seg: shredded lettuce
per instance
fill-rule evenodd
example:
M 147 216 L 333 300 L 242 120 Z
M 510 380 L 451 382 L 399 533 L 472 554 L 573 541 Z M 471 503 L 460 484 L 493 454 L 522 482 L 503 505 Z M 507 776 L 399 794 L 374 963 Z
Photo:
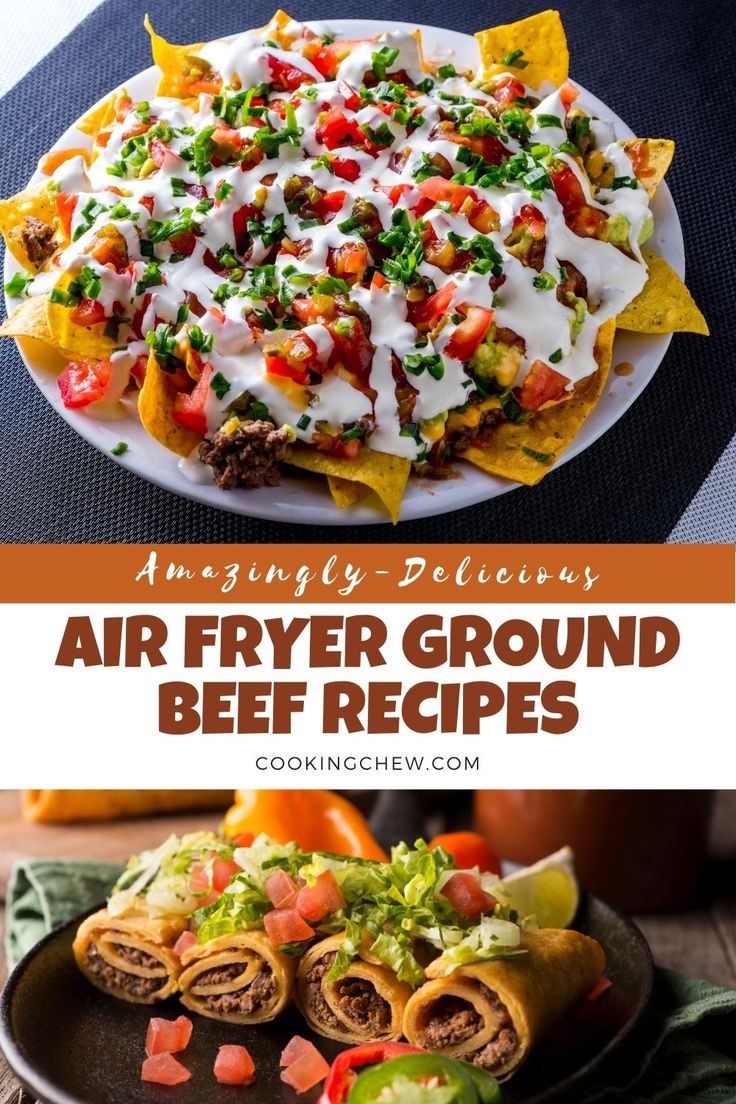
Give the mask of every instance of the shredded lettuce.
M 197 907 L 198 899 L 189 886 L 189 874 L 193 865 L 199 862 L 212 863 L 216 857 L 230 858 L 233 846 L 214 833 L 203 831 L 178 837 L 173 834 L 157 848 L 132 857 L 114 889 L 106 907 L 112 916 L 119 916 L 134 909 L 156 914 L 171 913 L 185 915 L 191 914 Z
M 446 949 L 433 968 L 440 971 L 437 976 L 447 976 L 460 967 L 479 961 L 487 961 L 499 958 L 514 958 L 528 953 L 520 945 L 521 930 L 519 926 L 509 921 L 493 917 L 484 916 L 456 945 Z

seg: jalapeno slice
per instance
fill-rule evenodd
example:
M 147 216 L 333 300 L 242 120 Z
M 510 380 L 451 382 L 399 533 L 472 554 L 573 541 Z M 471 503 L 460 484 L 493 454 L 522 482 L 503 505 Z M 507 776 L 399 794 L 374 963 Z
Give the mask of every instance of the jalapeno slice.
M 407 1055 L 393 1059 L 368 1069 L 360 1074 L 351 1089 L 347 1104 L 400 1104 L 407 1099 L 409 1085 L 424 1088 L 424 1092 L 416 1095 L 417 1104 L 454 1104 L 479 1104 L 480 1097 L 474 1080 L 462 1063 L 437 1055 L 427 1053 Z
M 502 1098 L 501 1091 L 496 1078 L 485 1070 L 469 1063 L 462 1062 L 461 1064 L 474 1082 L 480 1104 L 501 1104 Z

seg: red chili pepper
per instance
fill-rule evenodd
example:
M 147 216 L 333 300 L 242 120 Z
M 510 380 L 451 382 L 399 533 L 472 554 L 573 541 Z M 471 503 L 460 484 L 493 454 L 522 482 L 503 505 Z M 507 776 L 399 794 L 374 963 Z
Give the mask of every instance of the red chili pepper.
M 345 1104 L 350 1090 L 357 1076 L 355 1071 L 367 1065 L 373 1065 L 403 1055 L 413 1053 L 423 1053 L 422 1049 L 406 1043 L 396 1042 L 375 1042 L 361 1045 L 340 1053 L 334 1061 L 325 1082 L 323 1091 L 316 1104 Z

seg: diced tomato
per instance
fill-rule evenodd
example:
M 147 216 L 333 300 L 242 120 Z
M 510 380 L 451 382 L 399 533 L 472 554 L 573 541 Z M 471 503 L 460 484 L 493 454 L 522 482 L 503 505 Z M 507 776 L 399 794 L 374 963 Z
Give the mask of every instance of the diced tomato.
M 241 1085 L 252 1084 L 255 1079 L 255 1064 L 247 1049 L 241 1045 L 228 1044 L 220 1047 L 214 1065 L 214 1074 L 217 1081 L 222 1084 L 233 1085 Z
M 149 156 L 158 169 L 163 166 L 166 156 L 170 151 L 169 149 L 160 138 L 156 137 L 149 140 L 148 146 Z
M 172 412 L 172 416 L 180 425 L 202 436 L 206 435 L 207 425 L 205 410 L 213 369 L 211 364 L 204 364 L 200 378 L 190 394 L 181 393 L 176 396 Z
M 466 317 L 458 325 L 444 349 L 446 355 L 459 360 L 464 361 L 468 359 L 486 335 L 494 314 L 493 310 L 471 305 L 467 309 Z
M 313 442 L 318 450 L 340 459 L 357 459 L 360 454 L 363 442 L 360 438 L 353 438 L 345 441 L 338 435 L 334 435 L 317 431 L 313 436 Z
M 376 270 L 373 275 L 371 282 L 371 288 L 382 289 L 386 286 L 388 282 L 385 276 L 380 271 Z
M 205 863 L 196 863 L 191 866 L 189 881 L 191 892 L 198 897 L 197 907 L 205 907 L 220 898 L 221 891 L 214 888 L 209 871 Z M 180 398 L 188 398 L 189 396 L 185 394 L 176 396 L 175 405 Z
M 535 360 L 521 385 L 519 397 L 519 404 L 526 410 L 537 410 L 547 402 L 560 398 L 565 394 L 569 379 L 558 372 L 541 360 Z
M 283 870 L 277 869 L 264 881 L 264 890 L 275 908 L 290 908 L 294 906 L 299 888 L 292 878 Z
M 314 83 L 314 78 L 290 63 L 271 55 L 267 55 L 267 61 L 271 75 L 271 84 L 286 91 L 292 91 L 304 83 Z
M 305 1093 L 327 1077 L 330 1069 L 329 1064 L 312 1043 L 297 1036 L 292 1039 L 282 1054 L 280 1062 L 282 1069 L 280 1076 L 282 1081 L 292 1087 L 299 1093 Z
M 463 916 L 469 918 L 476 918 L 484 913 L 492 910 L 496 904 L 496 899 L 482 889 L 480 883 L 477 878 L 470 874 L 459 872 L 452 875 L 441 891 L 441 895 L 447 899 L 455 910 Z
M 468 187 L 439 176 L 433 176 L 419 183 L 418 187 L 423 198 L 413 209 L 418 218 L 437 203 L 448 203 L 454 212 L 457 212 L 468 198 L 475 200 L 476 196 L 474 191 Z
M 541 211 L 533 205 L 525 204 L 520 209 L 519 213 L 515 218 L 513 224 L 515 227 L 522 222 L 536 240 L 540 240 L 545 237 L 546 229 L 546 220 Z
M 69 241 L 71 238 L 71 226 L 74 212 L 77 202 L 77 196 L 67 193 L 59 192 L 56 197 L 56 207 L 63 233 Z
M 70 309 L 70 320 L 77 325 L 84 327 L 99 324 L 105 322 L 106 318 L 104 308 L 102 304 L 94 300 L 88 299 L 83 299 L 78 305 Z
M 314 885 L 307 885 L 300 889 L 296 901 L 296 909 L 306 919 L 312 922 L 318 922 L 330 913 L 338 911 L 345 907 L 345 901 L 334 874 L 330 869 L 319 875 Z
M 144 196 L 139 199 L 139 203 L 146 208 L 149 212 L 149 214 L 152 214 L 155 200 L 155 196 L 152 195 L 148 196 Z
M 142 388 L 145 379 L 148 357 L 144 353 L 137 358 L 131 370 L 131 375 L 140 388 Z
M 559 89 L 560 98 L 566 113 L 569 112 L 572 105 L 579 95 L 579 89 L 574 86 L 570 81 L 566 81 Z
M 338 66 L 351 52 L 359 42 L 343 39 L 326 45 L 320 45 L 318 41 L 309 44 L 304 50 L 304 54 L 321 75 L 330 80 L 335 77 Z
M 355 277 L 359 283 L 368 268 L 369 258 L 366 244 L 357 242 L 349 241 L 329 254 L 328 262 L 329 271 L 334 275 L 340 277 Z
M 485 162 L 492 165 L 500 165 L 511 156 L 511 151 L 496 137 L 492 135 L 485 135 L 477 137 L 471 137 L 448 134 L 447 138 L 451 141 L 465 146 L 482 157 Z
M 473 831 L 457 831 L 438 835 L 429 844 L 430 849 L 440 847 L 454 858 L 457 867 L 463 869 L 478 867 L 481 873 L 493 872 L 500 873 L 500 860 L 483 836 Z
M 237 130 L 223 125 L 216 127 L 211 136 L 215 148 L 210 161 L 215 167 L 232 161 L 243 147 L 244 139 Z
M 341 190 L 337 190 L 323 195 L 319 201 L 310 204 L 310 209 L 314 211 L 317 216 L 329 222 L 329 216 L 333 216 L 340 211 L 344 203 L 347 193 Z
M 360 166 L 356 160 L 348 158 L 334 158 L 331 163 L 332 170 L 335 175 L 350 182 L 355 182 L 358 178 L 360 174 Z
M 334 318 L 336 309 L 333 297 L 321 296 L 315 298 L 300 298 L 293 301 L 292 311 L 299 320 L 307 325 Z
M 133 108 L 133 102 L 128 94 L 125 90 L 121 90 L 116 93 L 113 105 L 115 116 L 118 122 L 126 118 Z
M 271 911 L 264 916 L 264 926 L 271 943 L 276 947 L 291 943 L 301 942 L 311 938 L 315 932 L 295 908 L 279 908 Z
M 251 832 L 242 832 L 230 838 L 230 842 L 237 847 L 247 848 L 252 845 L 254 838 L 254 834 Z
M 181 254 L 185 256 L 189 256 L 193 253 L 196 243 L 196 237 L 193 231 L 184 231 L 168 239 L 173 252 Z
M 296 383 L 303 385 L 309 382 L 309 372 L 303 367 L 290 363 L 286 356 L 282 356 L 277 354 L 265 354 L 265 361 L 266 372 L 269 374 L 290 379 Z
M 425 300 L 415 305 L 410 304 L 410 318 L 415 326 L 428 326 L 445 313 L 450 305 L 456 286 L 454 281 L 450 281 Z
M 361 98 L 352 86 L 344 80 L 338 81 L 338 93 L 343 97 L 346 108 L 351 111 L 356 112 L 361 108 Z
M 97 361 L 93 359 L 83 357 L 69 363 L 56 379 L 63 404 L 66 408 L 75 409 L 84 407 L 103 398 L 110 383 L 112 368 L 110 361 L 106 360 Z
M 197 937 L 192 931 L 184 931 L 179 937 L 173 947 L 173 954 L 178 957 L 182 956 L 184 952 L 197 944 Z
M 189 1081 L 192 1075 L 171 1053 L 159 1053 L 145 1059 L 142 1065 L 141 1076 L 142 1081 L 171 1086 Z
M 361 130 L 356 119 L 348 119 L 340 109 L 332 108 L 322 117 L 315 130 L 316 140 L 326 146 L 327 149 L 332 149 L 355 142 L 365 144 L 365 136 Z
M 572 168 L 567 163 L 559 162 L 549 170 L 556 194 L 566 218 L 570 217 L 581 207 L 585 205 L 586 201 L 581 184 Z
M 147 1032 L 145 1048 L 149 1057 L 161 1053 L 173 1053 L 185 1050 L 189 1043 L 193 1028 L 192 1020 L 182 1014 L 174 1021 L 156 1017 L 150 1019 Z
M 484 200 L 480 199 L 474 203 L 467 216 L 470 225 L 477 231 L 484 234 L 488 234 L 499 225 L 499 218 L 498 214 L 492 206 Z
M 599 237 L 604 232 L 608 216 L 603 210 L 586 205 L 577 210 L 567 221 L 569 228 L 577 235 L 583 237 Z
M 214 890 L 221 892 L 229 885 L 235 875 L 241 871 L 239 864 L 233 860 L 228 860 L 217 858 L 213 862 L 212 882 Z
M 388 196 L 393 206 L 397 205 L 403 196 L 415 186 L 408 184 L 400 184 L 391 186 L 376 186 L 375 190 L 379 191 Z M 426 209 L 430 209 L 429 201 L 422 198 L 419 204 L 428 203 Z M 423 213 L 423 211 L 416 214 L 419 218 L 419 213 Z
M 359 319 L 355 318 L 349 333 L 339 332 L 336 322 L 328 322 L 327 327 L 333 338 L 334 345 L 330 358 L 330 367 L 335 368 L 339 363 L 359 377 L 366 377 L 371 366 L 373 355 L 373 348 Z M 343 442 L 344 445 L 351 442 Z
M 509 76 L 502 79 L 498 84 L 492 94 L 494 99 L 500 104 L 508 105 L 512 103 L 518 98 L 524 98 L 526 94 L 526 90 L 523 84 L 515 77 Z
M 101 227 L 94 237 L 88 249 L 89 254 L 101 264 L 111 266 L 119 273 L 125 270 L 129 262 L 127 244 L 123 235 L 115 226 L 107 224 Z

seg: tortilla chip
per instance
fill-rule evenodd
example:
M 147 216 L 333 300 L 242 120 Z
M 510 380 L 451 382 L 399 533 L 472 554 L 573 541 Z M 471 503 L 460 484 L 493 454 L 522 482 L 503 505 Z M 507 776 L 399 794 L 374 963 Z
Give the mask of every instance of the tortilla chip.
M 108 358 L 115 345 L 114 340 L 105 334 L 105 327 L 103 323 L 85 327 L 79 325 L 72 321 L 70 309 L 61 303 L 54 303 L 49 300 L 47 306 L 47 316 L 51 342 L 55 347 L 67 350 L 73 355 L 90 357 L 101 360 Z M 56 285 L 60 289 L 65 290 L 73 279 L 72 273 L 65 273 Z
M 57 226 L 57 216 L 55 200 L 48 192 L 47 184 L 28 188 L 8 199 L 0 200 L 0 230 L 13 257 L 29 271 L 38 272 L 43 265 L 33 263 L 28 256 L 22 237 L 22 231 L 27 217 L 34 217 L 47 224 Z
M 191 68 L 193 59 L 204 44 L 201 42 L 189 45 L 177 45 L 170 43 L 155 32 L 147 13 L 144 18 L 144 26 L 150 35 L 153 60 L 163 74 L 157 88 L 157 95 L 186 99 L 192 95 L 189 85 Z M 202 66 L 206 68 L 206 62 L 200 58 Z
M 630 157 L 638 144 L 643 144 L 647 150 L 646 169 L 637 177 L 647 192 L 650 198 L 654 196 L 666 173 L 672 161 L 675 150 L 675 142 L 669 139 L 634 139 L 621 142 L 625 150 Z
M 50 345 L 54 345 L 49 329 L 47 317 L 47 310 L 48 296 L 39 295 L 26 297 L 13 311 L 7 319 L 0 326 L 0 336 L 7 336 L 17 338 L 30 337 Z
M 152 351 L 148 359 L 144 383 L 138 397 L 138 414 L 145 429 L 154 439 L 166 448 L 181 456 L 188 456 L 202 439 L 199 435 L 182 427 L 172 417 L 173 405 L 177 392 L 173 387 L 167 373 L 161 369 Z
M 684 283 L 665 260 L 645 246 L 641 251 L 649 270 L 648 280 L 641 292 L 616 319 L 617 328 L 640 333 L 660 334 L 676 332 L 690 332 L 709 336 L 709 329 L 707 323 Z
M 538 89 L 545 80 L 550 81 L 557 87 L 567 81 L 569 65 L 569 52 L 565 33 L 559 12 L 555 10 L 547 10 L 511 24 L 504 25 L 476 33 L 481 59 L 483 78 L 489 78 L 501 72 L 512 72 L 527 86 Z M 525 67 L 504 64 L 503 59 L 518 50 L 523 50 L 523 55 L 519 60 L 528 62 Z
M 77 129 L 89 136 L 95 138 L 103 128 L 111 123 L 115 118 L 115 104 L 117 92 L 114 92 L 91 111 L 77 124 Z
M 364 498 L 371 493 L 370 488 L 360 483 L 354 482 L 339 476 L 327 475 L 329 489 L 336 506 L 340 509 L 348 508 Z
M 361 484 L 375 491 L 395 524 L 398 520 L 403 496 L 411 468 L 410 461 L 364 447 L 358 459 L 338 459 L 305 444 L 297 444 L 290 449 L 286 459 L 288 463 L 301 469 L 328 476 L 337 476 L 344 481 Z
M 506 422 L 490 431 L 487 440 L 480 445 L 472 445 L 460 457 L 489 473 L 531 486 L 539 483 L 577 434 L 584 421 L 597 404 L 603 392 L 610 369 L 616 320 L 611 319 L 600 327 L 596 342 L 597 373 L 577 386 L 571 399 L 538 413 L 531 420 L 520 424 Z

